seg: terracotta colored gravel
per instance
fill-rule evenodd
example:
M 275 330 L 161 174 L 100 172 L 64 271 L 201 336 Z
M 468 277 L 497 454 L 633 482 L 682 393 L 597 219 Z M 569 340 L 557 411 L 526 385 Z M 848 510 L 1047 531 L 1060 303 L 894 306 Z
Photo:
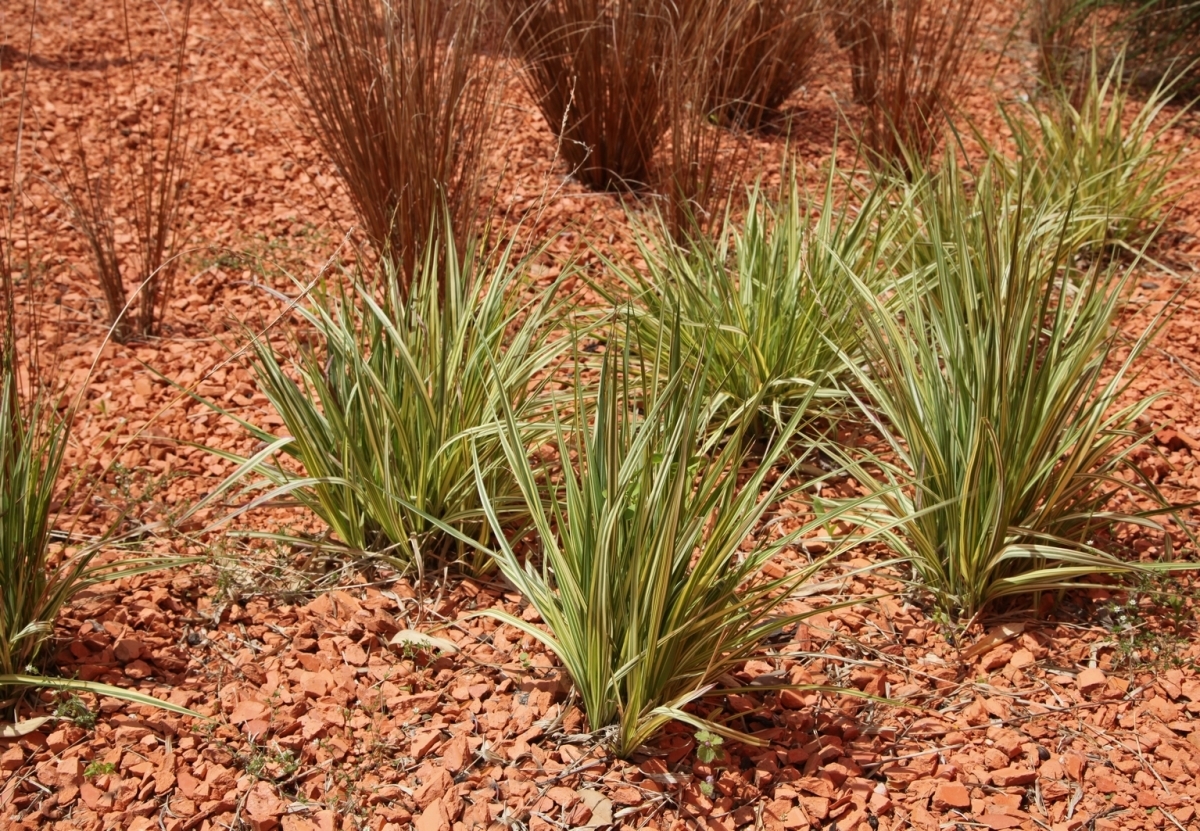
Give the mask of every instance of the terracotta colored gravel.
M 887 555 L 868 549 L 836 563 L 820 578 L 832 588 L 793 601 L 815 609 L 855 595 L 872 601 L 810 618 L 730 679 L 735 685 L 829 684 L 898 702 L 793 690 L 715 697 L 700 708 L 758 737 L 758 748 L 728 743 L 712 765 L 698 761 L 692 729 L 675 724 L 631 763 L 611 758 L 587 728 L 563 671 L 532 639 L 475 613 L 493 607 L 535 618 L 505 586 L 435 573 L 422 581 L 326 567 L 307 551 L 248 545 L 229 535 L 194 536 L 211 516 L 190 517 L 158 548 L 210 558 L 201 566 L 120 581 L 83 594 L 57 621 L 57 673 L 135 688 L 213 717 L 207 723 L 84 695 L 95 724 L 49 693 L 32 696 L 22 718 L 59 715 L 20 739 L 0 739 L 0 827 L 7 829 L 254 830 L 655 828 L 784 829 L 1200 829 L 1200 686 L 1195 587 L 1188 579 L 1147 587 L 1104 586 L 977 625 L 953 644 L 892 572 L 849 574 Z M 122 69 L 94 59 L 112 48 L 117 3 L 41 0 L 29 74 L 25 225 L 14 246 L 32 264 L 40 327 L 31 333 L 64 389 L 83 395 L 67 466 L 101 483 L 78 508 L 80 532 L 97 531 L 130 504 L 139 520 L 170 519 L 213 488 L 232 467 L 186 441 L 248 454 L 255 442 L 168 383 L 189 387 L 256 423 L 278 427 L 239 356 L 244 325 L 264 329 L 282 308 L 260 284 L 291 292 L 339 251 L 351 216 L 332 167 L 288 115 L 290 97 L 252 17 L 236 4 L 200 3 L 195 17 L 193 70 L 203 83 L 194 105 L 204 142 L 202 164 L 192 182 L 192 245 L 161 339 L 126 346 L 105 344 L 99 297 L 83 247 L 44 181 L 53 173 L 49 150 L 69 148 L 74 123 L 109 130 L 93 105 L 107 71 L 121 107 L 138 105 Z M 572 255 L 594 262 L 581 241 L 629 254 L 633 234 L 618 203 L 563 178 L 549 133 L 519 85 L 512 84 L 496 131 L 492 167 L 499 227 L 553 240 L 545 257 L 546 280 Z M 1164 392 L 1146 429 L 1160 431 L 1138 464 L 1171 498 L 1187 503 L 1200 494 L 1199 301 L 1185 290 L 1179 310 L 1139 369 L 1133 393 Z M 974 86 L 961 104 L 987 135 L 1003 130 L 993 102 L 1030 87 L 1034 61 L 1021 32 L 997 61 L 1016 16 L 998 3 L 985 20 L 986 44 L 977 61 L 997 73 Z M 1144 266 L 1128 316 L 1132 332 L 1200 263 L 1200 193 L 1185 187 L 1156 259 L 1172 271 Z M 842 58 L 833 52 L 793 105 L 801 129 L 793 145 L 810 185 L 817 188 L 850 87 Z M 170 74 L 156 41 L 154 6 L 134 3 L 136 71 L 160 82 Z M 0 9 L 5 94 L 20 71 L 30 8 Z M 746 176 L 777 180 L 782 138 L 730 139 L 755 160 Z M 280 508 L 248 517 L 253 528 L 320 533 L 319 522 Z M 1165 540 L 1127 531 L 1116 541 L 1136 556 L 1157 557 Z M 401 629 L 444 640 L 441 650 L 390 644 Z M 1191 146 L 1198 119 L 1188 115 L 1165 139 Z M 839 152 L 847 161 L 854 151 L 843 127 Z M 1172 545 L 1190 556 L 1183 533 L 1173 533 Z M 12 135 L 4 134 L 0 148 L 11 159 Z

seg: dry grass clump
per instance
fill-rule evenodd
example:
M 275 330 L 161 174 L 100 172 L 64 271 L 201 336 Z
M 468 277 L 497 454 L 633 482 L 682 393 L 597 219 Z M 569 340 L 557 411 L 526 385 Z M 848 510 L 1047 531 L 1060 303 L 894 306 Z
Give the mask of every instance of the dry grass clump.
M 965 83 L 966 56 L 972 54 L 976 26 L 983 3 L 975 0 L 849 0 L 842 9 L 833 11 L 835 32 L 839 45 L 848 52 L 852 67 L 854 99 L 866 108 L 861 136 L 867 148 L 881 161 L 896 162 L 907 168 L 912 160 L 926 159 L 937 145 L 943 120 Z
M 712 0 L 698 0 L 680 17 L 671 52 L 662 72 L 665 133 L 651 168 L 652 191 L 660 197 L 658 207 L 674 240 L 685 244 L 719 228 L 722 211 L 749 159 L 748 145 L 718 126 L 722 100 L 732 100 L 733 94 L 718 95 L 715 90 L 728 87 L 729 60 L 743 28 L 742 23 L 755 6 L 727 6 Z
M 720 115 L 724 122 L 753 129 L 759 127 L 776 115 L 783 104 L 804 82 L 817 55 L 820 33 L 819 0 L 759 0 L 749 5 L 724 48 L 710 91 L 709 106 Z
M 198 139 L 191 130 L 193 80 L 188 76 L 187 43 L 193 5 L 191 0 L 182 0 L 176 25 L 163 36 L 171 45 L 171 83 L 169 89 L 147 89 L 134 57 L 127 4 L 121 3 L 121 21 L 128 77 L 120 85 L 132 95 L 124 97 L 108 77 L 102 93 L 104 101 L 99 135 L 85 135 L 83 119 L 76 120 L 71 158 L 65 159 L 51 148 L 50 161 L 57 174 L 50 185 L 67 209 L 72 225 L 86 240 L 92 266 L 101 288 L 112 336 L 119 342 L 158 334 L 172 292 L 179 256 L 187 238 L 183 226 L 187 216 L 187 182 L 196 164 Z
M 550 128 L 559 135 L 559 152 L 577 178 L 595 190 L 630 190 L 649 185 L 652 155 L 666 131 L 663 74 L 678 46 L 677 37 L 682 17 L 679 7 L 670 0 L 612 0 L 501 0 L 511 21 L 513 44 L 525 63 L 524 80 Z
M 1120 11 L 1116 33 L 1125 49 L 1126 67 L 1139 85 L 1153 88 L 1169 82 L 1175 93 L 1194 94 L 1200 83 L 1200 3 L 1195 0 L 1113 0 L 1112 4 Z M 1090 0 L 1092 5 L 1098 5 L 1101 0 Z
M 719 171 L 737 167 L 721 157 L 721 138 L 708 119 L 714 108 L 714 90 L 724 85 L 734 36 L 749 8 L 707 0 L 678 4 L 669 0 L 612 0 L 502 0 L 511 22 L 511 40 L 526 66 L 523 76 L 546 121 L 559 138 L 557 151 L 577 178 L 592 189 L 605 191 L 654 191 L 668 199 L 668 213 L 678 227 L 711 215 L 724 190 Z
M 1034 0 L 1031 11 L 1030 40 L 1037 47 L 1039 73 L 1044 82 L 1052 88 L 1060 88 L 1068 85 L 1078 69 L 1083 31 L 1090 17 L 1090 12 L 1094 4 L 1093 0 Z
M 280 20 L 272 21 L 298 86 L 304 112 L 322 146 L 340 172 L 362 227 L 379 253 L 397 262 L 402 291 L 406 293 L 443 203 L 449 208 L 454 236 L 464 241 L 475 221 L 484 142 L 495 111 L 496 73 L 481 63 L 477 54 L 488 30 L 481 5 L 473 0 L 449 0 L 437 4 L 416 0 L 280 0 Z

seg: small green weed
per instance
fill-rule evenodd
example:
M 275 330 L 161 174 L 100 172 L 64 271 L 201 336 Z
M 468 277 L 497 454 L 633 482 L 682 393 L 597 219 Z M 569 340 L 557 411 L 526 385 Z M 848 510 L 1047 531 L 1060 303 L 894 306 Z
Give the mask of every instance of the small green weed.
M 283 748 L 276 744 L 269 748 L 259 746 L 251 741 L 250 753 L 238 757 L 239 762 L 246 773 L 258 779 L 280 780 L 289 777 L 299 769 L 300 760 L 292 750 Z
M 93 778 L 105 775 L 113 775 L 116 771 L 116 766 L 111 762 L 91 761 L 86 767 L 84 771 L 85 778 Z
M 697 743 L 696 756 L 701 762 L 710 765 L 717 761 L 722 755 L 723 737 L 708 730 L 700 730 L 694 735 Z M 707 778 L 699 783 L 700 790 L 707 797 L 712 797 L 714 790 L 714 776 L 711 772 Z
M 88 730 L 94 729 L 97 722 L 97 713 L 91 710 L 85 702 L 76 694 L 68 694 L 64 697 L 61 697 L 56 706 L 54 714 L 57 718 L 71 721 L 78 726 Z
M 1169 575 L 1146 575 L 1133 586 L 1122 599 L 1114 598 L 1106 602 L 1098 612 L 1103 625 L 1116 637 L 1115 665 L 1122 667 L 1161 668 L 1178 667 L 1184 664 L 1179 648 L 1190 642 L 1196 617 L 1196 608 L 1200 598 L 1196 591 L 1182 591 L 1177 577 Z
M 698 759 L 707 764 L 713 764 L 722 754 L 723 737 L 715 733 L 705 730 L 699 730 L 695 735 L 697 746 L 696 754 Z

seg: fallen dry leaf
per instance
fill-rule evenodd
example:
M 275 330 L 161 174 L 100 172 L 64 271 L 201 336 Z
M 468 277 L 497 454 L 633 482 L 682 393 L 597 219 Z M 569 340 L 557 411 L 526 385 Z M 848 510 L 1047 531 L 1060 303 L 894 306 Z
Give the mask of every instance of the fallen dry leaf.
M 0 739 L 10 739 L 23 737 L 37 731 L 42 726 L 52 720 L 49 716 L 28 719 L 17 723 L 6 723 L 0 724 Z
M 1025 631 L 1025 622 L 1018 622 L 1001 625 L 994 627 L 972 645 L 962 652 L 962 659 L 968 660 L 987 651 L 1000 644 L 1017 637 Z
M 590 789 L 578 791 L 580 802 L 591 810 L 591 818 L 582 828 L 598 828 L 613 824 L 613 802 L 599 791 Z
M 389 643 L 393 646 L 406 646 L 427 651 L 436 651 L 449 654 L 457 653 L 459 649 L 457 645 L 451 641 L 413 630 L 401 630 L 395 634 Z

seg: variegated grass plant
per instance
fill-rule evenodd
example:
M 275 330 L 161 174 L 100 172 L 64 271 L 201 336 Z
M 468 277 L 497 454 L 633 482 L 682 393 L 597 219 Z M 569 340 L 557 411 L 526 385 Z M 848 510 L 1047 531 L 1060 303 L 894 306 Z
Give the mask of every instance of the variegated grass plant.
M 383 558 L 399 569 L 468 556 L 460 565 L 473 572 L 485 569 L 490 561 L 439 528 L 439 521 L 472 541 L 487 542 L 489 532 L 472 467 L 477 462 L 494 504 L 488 508 L 519 528 L 526 520 L 524 505 L 493 427 L 504 411 L 514 412 L 525 441 L 540 435 L 532 421 L 545 404 L 544 386 L 570 339 L 554 337 L 563 308 L 555 286 L 531 299 L 527 293 L 528 260 L 514 258 L 512 244 L 489 250 L 487 241 L 475 237 L 462 251 L 448 232 L 430 238 L 406 295 L 397 279 L 371 280 L 356 273 L 339 282 L 324 279 L 295 304 L 295 313 L 315 348 L 294 339 L 290 355 L 264 338 L 253 339 L 254 369 L 259 386 L 285 424 L 284 438 L 245 421 L 241 423 L 268 446 L 252 459 L 239 459 L 238 479 L 256 470 L 266 491 L 246 507 L 286 498 L 307 508 L 328 525 L 336 543 L 359 558 Z M 386 258 L 380 268 L 397 268 Z
M 158 558 L 97 559 L 105 549 L 118 546 L 121 541 L 110 534 L 88 539 L 67 533 L 71 517 L 58 507 L 71 499 L 71 483 L 60 483 L 73 415 L 70 406 L 60 413 L 58 398 L 37 384 L 36 378 L 18 358 L 12 311 L 13 292 L 9 271 L 5 270 L 0 298 L 10 304 L 5 315 L 3 341 L 0 353 L 0 708 L 18 701 L 22 687 L 45 687 L 90 692 L 166 708 L 185 715 L 197 714 L 138 692 L 107 685 L 41 675 L 58 613 L 80 592 L 106 582 L 174 565 L 181 561 Z
M 951 152 L 938 171 L 918 176 L 906 204 L 918 236 L 907 265 L 922 271 L 920 280 L 897 281 L 893 307 L 884 304 L 869 285 L 847 268 L 846 274 L 875 313 L 863 331 L 871 357 L 868 366 L 847 362 L 862 388 L 860 409 L 885 438 L 887 453 L 844 456 L 853 476 L 876 497 L 853 511 L 856 520 L 880 534 L 905 557 L 947 618 L 971 618 L 1002 597 L 1073 588 L 1094 574 L 1125 574 L 1175 566 L 1127 561 L 1097 544 L 1097 533 L 1123 522 L 1163 530 L 1153 517 L 1169 509 L 1162 496 L 1136 468 L 1131 454 L 1146 440 L 1133 427 L 1157 396 L 1127 400 L 1132 368 L 1160 328 L 1165 311 L 1129 340 L 1116 326 L 1132 270 L 1102 261 L 1076 268 L 1068 238 L 1074 222 L 1069 201 L 1039 201 L 987 168 L 968 187 Z
M 757 437 L 781 429 L 801 407 L 820 410 L 844 398 L 844 382 L 852 377 L 841 359 L 859 344 L 863 305 L 859 295 L 845 278 L 844 269 L 850 268 L 878 293 L 891 276 L 879 259 L 891 233 L 882 189 L 839 199 L 835 194 L 836 171 L 831 168 L 819 207 L 801 192 L 793 176 L 785 175 L 780 198 L 769 201 L 758 188 L 750 192 L 748 209 L 741 223 L 728 217 L 714 240 L 702 233 L 679 246 L 665 230 L 645 225 L 638 237 L 638 255 L 645 265 L 614 264 L 620 287 L 632 294 L 633 308 L 628 317 L 632 343 L 653 346 L 679 329 L 680 350 L 675 357 L 694 373 L 702 362 L 706 371 L 697 374 L 712 411 L 720 417 L 711 426 L 723 431 L 744 424 L 747 435 Z
M 792 490 L 792 477 L 804 459 L 791 457 L 787 444 L 806 407 L 779 429 L 764 456 L 752 470 L 742 469 L 747 458 L 738 438 L 706 448 L 708 402 L 702 391 L 709 366 L 686 365 L 678 328 L 669 346 L 660 340 L 655 360 L 668 369 L 661 378 L 637 369 L 636 351 L 615 345 L 605 354 L 597 389 L 586 393 L 583 378 L 577 379 L 575 408 L 566 423 L 556 421 L 557 456 L 575 462 L 550 476 L 529 458 L 518 416 L 509 411 L 499 438 L 537 532 L 530 557 L 517 553 L 522 539 L 508 532 L 484 477 L 488 462 L 480 455 L 479 486 L 499 548 L 493 553 L 502 572 L 539 613 L 547 628 L 499 611 L 487 612 L 540 641 L 562 661 L 581 697 L 592 730 L 606 731 L 615 754 L 627 758 L 669 721 L 678 720 L 720 735 L 755 742 L 727 725 L 712 723 L 684 709 L 714 688 L 720 677 L 759 648 L 768 637 L 805 616 L 787 610 L 788 596 L 822 565 L 807 562 L 777 580 L 764 576 L 764 568 L 788 544 L 814 527 L 810 522 L 778 537 L 760 524 Z M 595 407 L 584 396 L 595 394 Z
M 1157 85 L 1139 104 L 1130 99 L 1130 84 L 1124 78 L 1124 59 L 1120 58 L 1104 73 L 1098 67 L 1099 58 L 1093 53 L 1087 77 L 1080 79 L 1077 90 L 1051 89 L 1024 104 L 1002 109 L 1013 136 L 1018 160 L 1006 166 L 1012 181 L 1023 180 L 1029 199 L 1038 204 L 1064 204 L 1074 199 L 1068 235 L 1069 244 L 1077 250 L 1093 250 L 1110 245 L 1133 251 L 1154 233 L 1174 197 L 1167 180 L 1185 153 L 1184 144 L 1166 141 L 1165 136 L 1187 109 L 1165 112 L 1173 92 L 1170 82 Z

